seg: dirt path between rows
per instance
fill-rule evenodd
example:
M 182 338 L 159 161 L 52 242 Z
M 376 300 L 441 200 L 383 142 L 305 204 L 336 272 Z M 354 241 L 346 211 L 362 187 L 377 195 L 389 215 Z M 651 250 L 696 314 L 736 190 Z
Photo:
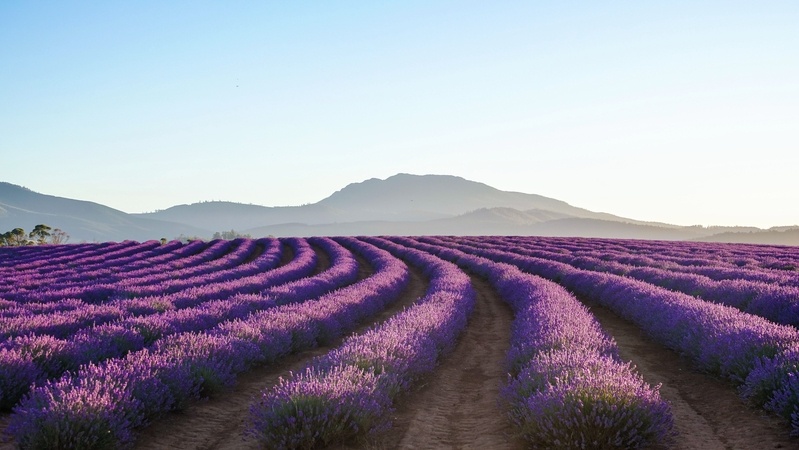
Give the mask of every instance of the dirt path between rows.
M 251 253 L 240 263 L 245 264 L 249 263 L 253 261 L 261 255 L 262 255 L 265 250 L 265 244 L 259 242 L 255 247 Z
M 0 413 L 0 450 L 11 450 L 17 448 L 13 441 L 12 437 L 7 434 L 7 431 L 11 416 L 10 412 Z M 317 274 L 330 266 L 329 255 L 317 246 L 311 246 L 317 255 L 317 265 L 313 274 Z M 282 244 L 282 252 L 279 266 L 283 266 L 289 263 L 295 256 L 292 248 L 288 244 Z M 265 249 L 264 244 L 259 244 L 243 263 L 250 262 L 262 254 Z M 370 271 L 363 262 L 359 269 L 359 277 L 367 276 Z M 156 442 L 151 446 L 141 448 L 160 448 Z M 182 416 L 187 414 L 181 413 L 177 413 L 172 416 Z M 170 415 L 165 418 L 158 421 L 169 420 Z M 171 448 L 188 448 L 186 447 L 176 446 Z M 298 355 L 291 358 L 302 359 Z M 238 379 L 244 379 L 243 375 Z
M 182 412 L 168 414 L 140 432 L 136 445 L 136 449 L 168 449 L 243 450 L 260 448 L 255 441 L 242 437 L 247 424 L 249 404 L 263 389 L 276 384 L 280 377 L 289 377 L 289 372 L 302 370 L 313 357 L 325 353 L 340 343 L 340 341 L 333 345 L 318 348 L 285 358 L 275 365 L 259 367 L 240 375 L 234 388 L 220 396 L 192 405 Z M 361 332 L 370 326 L 384 321 L 423 295 L 428 285 L 428 281 L 420 272 L 411 268 L 411 281 L 399 300 L 385 310 L 373 321 L 358 328 L 353 333 Z M 368 275 L 365 270 L 361 275 Z
M 513 429 L 499 405 L 499 391 L 506 378 L 506 373 L 503 369 L 505 356 L 509 347 L 510 328 L 513 318 L 513 313 L 486 280 L 472 276 L 472 283 L 477 293 L 476 307 L 466 329 L 452 353 L 445 356 L 441 364 L 419 388 L 397 399 L 392 429 L 380 435 L 372 437 L 360 446 L 342 447 L 341 449 L 369 448 L 384 449 L 524 449 L 524 442 L 513 436 Z
M 605 330 L 616 340 L 622 359 L 633 363 L 647 382 L 654 385 L 662 383 L 661 396 L 670 403 L 678 434 L 674 448 L 687 450 L 740 449 L 744 450 L 784 448 L 788 449 L 799 448 L 799 440 L 789 438 L 789 427 L 773 416 L 746 405 L 737 394 L 734 386 L 726 381 L 693 370 L 690 362 L 671 351 L 654 342 L 633 324 L 622 319 L 606 308 L 592 303 L 586 303 Z

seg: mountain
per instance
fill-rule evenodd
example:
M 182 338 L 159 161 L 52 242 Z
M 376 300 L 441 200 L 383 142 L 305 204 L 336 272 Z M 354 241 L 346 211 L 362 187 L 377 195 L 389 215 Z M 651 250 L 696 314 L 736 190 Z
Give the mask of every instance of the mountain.
M 727 232 L 715 234 L 701 239 L 702 241 L 713 242 L 743 243 L 758 244 L 799 246 L 799 226 L 793 226 L 791 227 L 774 227 L 767 230 L 752 230 L 745 232 Z
M 442 219 L 451 219 L 480 209 L 495 208 L 507 208 L 523 211 L 538 210 L 542 214 L 553 214 L 560 218 L 575 217 L 679 228 L 669 224 L 650 224 L 603 213 L 599 213 L 572 206 L 565 202 L 539 195 L 502 191 L 484 184 L 449 175 L 421 175 L 399 174 L 383 180 L 373 178 L 359 183 L 352 183 L 315 204 L 289 207 L 269 207 L 226 202 L 206 202 L 176 206 L 160 211 L 137 215 L 142 217 L 188 224 L 211 230 L 252 229 L 266 226 L 299 223 L 310 225 L 380 221 L 415 222 Z
M 502 191 L 482 183 L 467 180 L 460 177 L 444 175 L 421 175 L 399 174 L 383 180 L 373 178 L 359 183 L 354 183 L 322 200 L 318 204 L 332 209 L 346 212 L 354 221 L 365 220 L 429 220 L 455 216 L 483 208 L 510 208 L 523 211 L 537 209 L 579 217 L 598 217 L 602 215 L 584 209 L 573 207 L 565 202 L 533 194 Z
M 397 174 L 384 180 L 374 178 L 348 185 L 317 203 L 299 206 L 274 207 L 218 201 L 179 205 L 153 213 L 129 214 L 95 203 L 40 194 L 8 183 L 0 183 L 0 232 L 20 227 L 29 231 L 40 222 L 70 233 L 73 242 L 84 241 L 170 239 L 183 235 L 210 238 L 214 232 L 232 230 L 257 236 L 368 235 L 541 235 L 673 240 L 709 240 L 799 245 L 799 227 L 782 227 L 765 230 L 753 227 L 686 227 L 663 223 L 640 221 L 576 207 L 559 200 L 533 194 L 503 191 L 484 184 L 454 176 Z
M 501 191 L 485 184 L 445 175 L 421 175 L 398 174 L 385 180 L 373 179 L 351 184 L 314 204 L 284 207 L 270 207 L 224 202 L 207 202 L 176 206 L 160 211 L 138 215 L 143 217 L 189 224 L 212 230 L 248 229 L 262 226 L 295 223 L 314 225 L 348 222 L 375 221 L 391 221 L 410 222 L 449 218 L 482 208 L 506 207 L 522 210 L 538 209 L 573 217 L 613 218 L 613 216 L 596 213 L 569 205 L 561 201 L 537 195 Z
M 206 230 L 224 231 L 233 229 L 239 231 L 269 224 L 292 223 L 292 222 L 314 224 L 334 222 L 347 219 L 338 212 L 317 204 L 298 206 L 272 207 L 231 202 L 214 201 L 182 205 L 177 205 L 161 211 L 132 215 L 140 218 L 153 219 L 193 225 Z
M 591 218 L 570 217 L 562 214 L 538 210 L 522 211 L 506 208 L 486 208 L 450 218 L 420 221 L 362 221 L 342 223 L 314 224 L 289 223 L 272 225 L 246 230 L 250 235 L 301 236 L 361 235 L 519 235 L 596 237 L 659 240 L 686 240 L 700 238 L 706 235 L 693 227 L 660 226 Z
M 0 181 L 0 231 L 4 232 L 19 227 L 29 232 L 38 224 L 45 224 L 53 228 L 59 228 L 70 235 L 70 242 L 95 241 L 120 241 L 128 239 L 142 241 L 152 239 L 171 238 L 181 235 L 192 236 L 196 235 L 207 236 L 209 231 L 185 224 L 172 223 L 150 218 L 137 217 L 115 209 L 93 202 L 70 199 L 37 193 L 23 187 Z

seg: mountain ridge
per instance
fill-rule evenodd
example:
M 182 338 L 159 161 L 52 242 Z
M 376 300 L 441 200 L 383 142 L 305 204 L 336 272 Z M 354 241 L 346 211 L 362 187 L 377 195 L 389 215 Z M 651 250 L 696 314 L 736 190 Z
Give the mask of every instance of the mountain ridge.
M 768 244 L 770 238 L 779 237 L 781 245 L 799 245 L 799 227 L 785 226 L 764 230 L 754 227 L 687 227 L 665 223 L 641 221 L 573 206 L 564 201 L 535 194 L 499 190 L 486 184 L 451 175 L 416 175 L 400 173 L 383 180 L 375 178 L 349 184 L 315 203 L 297 206 L 267 206 L 220 201 L 210 201 L 179 205 L 150 213 L 130 214 L 93 202 L 41 194 L 21 186 L 0 182 L 0 229 L 22 227 L 29 231 L 38 222 L 60 228 L 72 235 L 73 241 L 134 240 L 186 237 L 209 238 L 216 231 L 234 230 L 255 236 L 270 235 L 280 236 L 398 234 L 464 234 L 479 235 L 498 234 L 633 238 L 637 239 L 757 241 Z

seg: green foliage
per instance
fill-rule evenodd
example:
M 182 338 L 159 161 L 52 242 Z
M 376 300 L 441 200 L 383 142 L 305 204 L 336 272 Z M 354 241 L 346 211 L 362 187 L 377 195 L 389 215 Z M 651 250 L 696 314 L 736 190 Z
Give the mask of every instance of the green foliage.
M 17 246 L 36 245 L 53 244 L 57 245 L 66 243 L 69 239 L 69 235 L 60 229 L 53 229 L 47 225 L 38 223 L 30 233 L 26 233 L 24 229 L 17 227 L 10 231 L 0 234 L 0 247 L 5 246 Z
M 251 238 L 252 236 L 248 234 L 243 234 L 236 231 L 232 229 L 230 231 L 214 232 L 212 239 L 223 239 L 230 240 L 238 238 Z
M 35 242 L 40 245 L 47 243 L 47 239 L 51 234 L 52 228 L 44 224 L 37 224 L 34 228 L 28 235 L 31 239 L 35 239 Z

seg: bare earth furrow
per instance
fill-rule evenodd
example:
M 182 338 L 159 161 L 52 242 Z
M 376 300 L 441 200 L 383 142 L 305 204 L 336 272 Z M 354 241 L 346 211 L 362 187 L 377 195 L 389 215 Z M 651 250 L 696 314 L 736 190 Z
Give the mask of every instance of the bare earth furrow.
M 477 302 L 467 327 L 452 353 L 444 357 L 441 364 L 419 389 L 397 399 L 392 429 L 370 439 L 361 447 L 389 449 L 452 448 L 469 449 L 505 449 L 524 448 L 523 442 L 512 437 L 513 430 L 498 402 L 500 389 L 506 378 L 504 359 L 510 344 L 510 329 L 513 318 L 512 311 L 485 280 L 472 276 L 472 283 L 477 294 Z M 346 448 L 362 448 L 354 445 Z
M 136 443 L 137 449 L 199 449 L 210 450 L 259 449 L 258 443 L 252 440 L 243 439 L 243 433 L 247 425 L 249 406 L 255 397 L 266 387 L 276 384 L 280 377 L 287 377 L 289 372 L 302 370 L 313 357 L 326 353 L 346 338 L 346 335 L 332 345 L 318 348 L 285 358 L 279 364 L 256 368 L 240 375 L 234 388 L 220 396 L 192 405 L 183 412 L 170 414 L 160 419 L 142 431 Z M 358 333 L 390 317 L 422 296 L 427 288 L 427 281 L 418 270 L 411 268 L 409 284 L 401 298 L 380 314 L 377 319 L 361 326 L 352 333 Z M 365 262 L 359 259 L 363 268 Z
M 599 305 L 587 303 L 602 327 L 616 340 L 622 360 L 632 362 L 646 381 L 653 385 L 661 383 L 660 395 L 671 404 L 675 427 L 678 433 L 674 449 L 753 449 L 796 448 L 796 441 L 790 439 L 783 423 L 763 411 L 748 407 L 736 394 L 734 386 L 716 377 L 696 372 L 687 361 L 674 352 L 654 342 L 633 324 L 622 319 L 611 311 Z

